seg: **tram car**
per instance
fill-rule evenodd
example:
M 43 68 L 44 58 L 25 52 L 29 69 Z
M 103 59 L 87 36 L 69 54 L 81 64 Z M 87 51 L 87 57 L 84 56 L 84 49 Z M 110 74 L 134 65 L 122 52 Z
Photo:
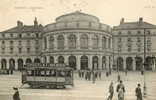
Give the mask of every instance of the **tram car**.
M 27 84 L 32 88 L 43 88 L 41 87 L 50 88 L 64 88 L 68 85 L 72 86 L 74 85 L 73 78 L 74 80 L 73 75 L 73 69 L 64 64 L 44 64 L 38 63 L 40 64 L 28 64 L 24 66 L 24 69 L 22 73 L 22 84 L 25 85 L 23 84 Z

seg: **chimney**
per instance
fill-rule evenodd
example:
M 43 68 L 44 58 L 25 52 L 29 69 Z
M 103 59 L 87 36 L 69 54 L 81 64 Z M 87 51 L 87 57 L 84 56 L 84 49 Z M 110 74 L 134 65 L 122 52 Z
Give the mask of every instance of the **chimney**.
M 143 23 L 143 18 L 141 16 L 139 19 L 139 24 Z
M 34 25 L 34 26 L 38 26 L 38 22 L 36 17 L 35 16 Z
M 120 21 L 120 25 L 124 23 L 124 19 L 123 17 Z
M 22 22 L 18 20 L 17 23 L 18 28 L 19 27 L 23 27 L 23 22 Z

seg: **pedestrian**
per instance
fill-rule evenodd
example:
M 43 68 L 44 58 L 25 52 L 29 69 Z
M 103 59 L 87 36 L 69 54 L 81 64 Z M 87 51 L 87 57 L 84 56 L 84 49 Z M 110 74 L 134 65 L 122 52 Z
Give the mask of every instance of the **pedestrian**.
M 119 83 L 117 86 L 116 90 L 118 93 L 118 100 L 124 100 L 125 87 L 121 79 Z
M 125 71 L 125 75 L 127 76 L 127 68 Z
M 101 79 L 101 71 L 99 71 L 99 79 Z
M 95 82 L 95 73 L 96 72 L 92 71 L 92 80 L 94 84 Z
M 78 71 L 79 77 L 80 79 L 81 77 L 81 70 Z
M 136 89 L 135 90 L 136 95 L 137 99 L 138 100 L 143 100 L 142 97 L 141 86 L 142 85 L 138 84 Z
M 118 93 L 118 100 L 124 100 L 124 92 L 122 88 L 119 88 Z
M 13 96 L 13 100 L 21 100 L 19 94 L 18 88 L 13 87 L 13 88 L 15 91 L 15 92 Z
M 107 99 L 108 100 L 112 100 L 114 92 L 114 89 L 113 82 L 111 82 L 109 88 L 109 95 Z
M 82 70 L 82 78 L 84 78 L 84 70 Z
M 106 71 L 106 77 L 110 76 L 109 75 L 108 71 L 107 73 Z
M 117 78 L 119 79 L 116 81 L 120 82 L 121 78 L 119 74 Z

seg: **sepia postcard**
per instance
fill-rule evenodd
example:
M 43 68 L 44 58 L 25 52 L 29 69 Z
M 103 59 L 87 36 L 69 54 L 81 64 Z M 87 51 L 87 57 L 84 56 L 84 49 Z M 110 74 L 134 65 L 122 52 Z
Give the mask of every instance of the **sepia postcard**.
M 156 0 L 1 0 L 0 3 L 0 100 L 156 100 L 156 22 Z

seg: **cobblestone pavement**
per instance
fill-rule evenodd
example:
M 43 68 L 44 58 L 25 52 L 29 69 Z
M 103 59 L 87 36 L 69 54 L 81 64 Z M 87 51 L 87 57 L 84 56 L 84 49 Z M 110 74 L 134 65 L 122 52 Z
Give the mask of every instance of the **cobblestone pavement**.
M 77 73 L 75 73 L 75 81 L 74 79 L 75 86 L 73 87 L 68 87 L 65 89 L 31 89 L 26 85 L 23 87 L 19 89 L 21 100 L 106 100 L 106 98 L 108 94 L 108 88 L 111 81 L 112 81 L 116 84 L 114 86 L 116 91 L 117 79 L 117 74 L 116 72 L 112 72 L 112 75 L 108 77 L 105 76 L 105 73 L 102 74 L 102 79 L 97 79 L 94 85 L 92 81 L 85 81 L 85 79 L 82 79 L 78 78 Z M 21 85 L 21 73 L 16 71 L 14 75 L 0 75 L 0 100 L 12 100 L 12 96 L 14 92 L 12 89 L 12 87 L 20 87 Z M 126 87 L 125 100 L 136 100 L 135 93 L 135 88 L 137 84 L 137 83 L 141 83 L 142 88 L 143 86 L 144 80 L 144 76 L 141 75 L 140 72 L 128 72 L 127 76 L 125 76 L 125 73 L 120 72 L 121 78 Z M 145 75 L 147 90 L 147 94 L 146 98 L 143 99 L 146 100 L 156 100 L 156 72 L 146 72 Z M 113 100 L 117 100 L 117 93 L 115 92 L 113 99 Z

